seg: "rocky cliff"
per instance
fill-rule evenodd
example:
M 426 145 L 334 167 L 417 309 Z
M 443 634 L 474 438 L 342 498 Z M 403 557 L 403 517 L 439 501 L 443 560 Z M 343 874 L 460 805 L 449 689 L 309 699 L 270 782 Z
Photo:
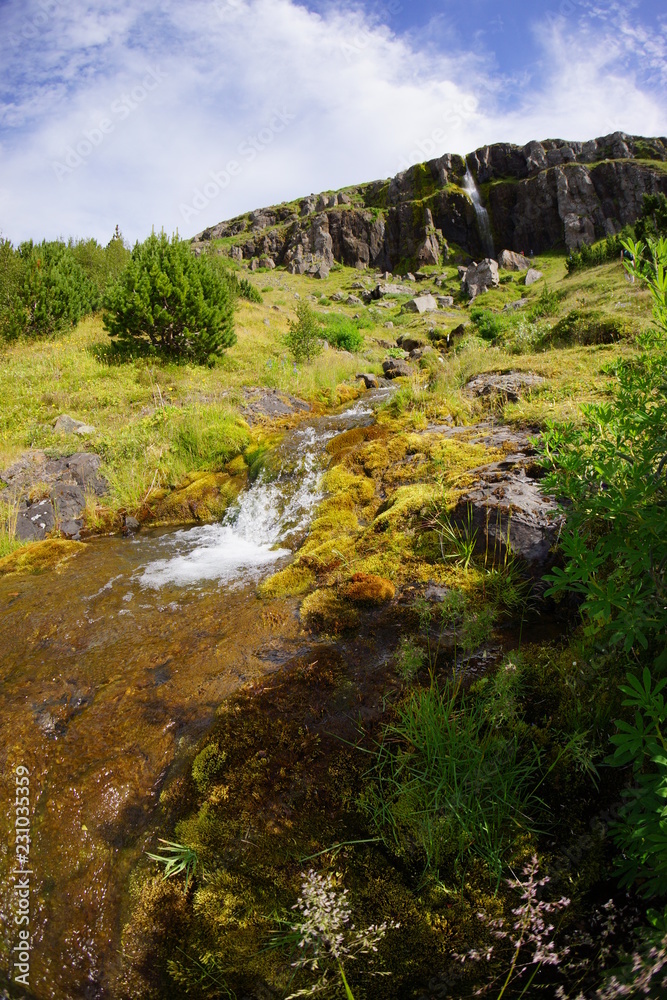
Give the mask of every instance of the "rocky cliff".
M 413 167 L 389 179 L 258 210 L 204 230 L 192 241 L 200 247 L 212 240 L 222 240 L 221 248 L 235 258 L 251 260 L 251 267 L 285 265 L 294 273 L 326 274 L 335 261 L 361 268 L 368 266 L 390 271 L 439 263 L 451 244 L 466 256 L 483 256 L 475 209 L 463 182 L 468 169 L 473 176 L 489 214 L 496 248 L 538 253 L 556 247 L 571 249 L 619 231 L 639 216 L 644 193 L 667 193 L 667 138 L 637 137 L 616 133 L 587 142 L 533 141 L 522 147 L 509 144 L 486 145 L 465 157 L 449 154 Z

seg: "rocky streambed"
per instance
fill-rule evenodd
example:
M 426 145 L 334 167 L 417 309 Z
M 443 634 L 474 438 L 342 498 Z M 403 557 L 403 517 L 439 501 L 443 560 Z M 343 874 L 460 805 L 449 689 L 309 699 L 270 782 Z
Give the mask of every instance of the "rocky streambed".
M 271 464 L 220 523 L 175 530 L 149 529 L 136 536 L 93 539 L 68 567 L 42 576 L 0 576 L 2 671 L 0 683 L 2 795 L 9 799 L 15 766 L 29 769 L 31 795 L 32 991 L 40 999 L 124 996 L 119 932 L 128 912 L 128 879 L 142 852 L 172 831 L 160 829 L 160 800 L 179 772 L 189 766 L 198 741 L 212 726 L 219 706 L 243 686 L 255 686 L 290 662 L 300 684 L 320 683 L 342 671 L 343 646 L 316 647 L 294 596 L 269 603 L 258 598 L 257 585 L 269 574 L 286 567 L 311 530 L 311 521 L 323 498 L 322 473 L 350 442 L 385 452 L 385 463 L 392 446 L 375 426 L 374 409 L 389 393 L 379 388 L 336 416 L 308 417 L 286 435 Z M 470 482 L 458 508 L 462 520 L 472 508 L 481 544 L 512 545 L 537 572 L 544 566 L 558 529 L 554 503 L 542 497 L 536 483 L 534 456 L 529 437 L 489 421 L 467 428 L 429 425 L 424 436 L 503 454 L 501 459 L 469 470 Z M 346 695 L 331 695 L 345 719 L 357 704 L 372 715 L 387 683 L 385 666 L 399 638 L 399 624 L 417 596 L 438 602 L 444 590 L 421 579 L 414 586 L 404 583 L 377 619 L 359 620 L 354 676 L 344 680 Z M 47 503 L 57 512 L 57 498 L 104 490 L 96 456 L 82 453 L 57 461 L 41 456 L 14 464 L 11 481 L 17 488 L 35 481 L 35 460 L 48 495 L 31 501 L 19 512 L 28 530 L 48 531 Z M 491 377 L 489 392 L 521 391 L 525 384 L 513 374 Z M 10 857 L 3 854 L 2 913 L 12 913 Z M 410 466 L 414 442 L 394 465 L 394 471 Z M 6 923 L 2 929 L 3 946 L 13 947 L 13 927 Z M 350 517 L 341 502 L 331 525 Z M 10 843 L 9 816 L 3 817 L 3 843 Z M 373 515 L 381 533 L 384 504 Z M 365 458 L 369 481 L 377 485 L 369 458 Z M 482 392 L 478 381 L 468 391 Z

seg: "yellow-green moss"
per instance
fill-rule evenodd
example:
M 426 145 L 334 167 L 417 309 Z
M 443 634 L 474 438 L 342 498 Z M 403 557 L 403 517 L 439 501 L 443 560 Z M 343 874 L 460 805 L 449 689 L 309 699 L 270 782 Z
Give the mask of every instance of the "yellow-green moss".
M 339 465 L 329 471 L 324 478 L 323 485 L 328 492 L 336 495 L 338 501 L 342 494 L 351 498 L 354 503 L 363 506 L 371 502 L 375 494 L 375 484 L 373 480 L 367 477 L 354 474 L 344 467 Z
M 358 622 L 358 615 L 356 610 L 338 596 L 332 589 L 320 589 L 307 596 L 301 606 L 301 618 L 308 626 L 328 632 L 335 633 L 347 628 L 353 628 Z
M 242 477 L 231 478 L 227 473 L 191 473 L 174 491 L 156 493 L 148 502 L 151 517 L 158 520 L 173 521 L 212 521 L 221 519 L 229 505 L 234 502 L 243 486 Z
M 47 539 L 28 544 L 21 547 L 0 560 L 0 575 L 15 573 L 37 573 L 50 569 L 55 569 L 85 549 L 85 545 L 79 542 L 62 539 Z
M 296 564 L 288 567 L 271 576 L 261 584 L 258 589 L 261 596 L 265 598 L 275 598 L 303 595 L 314 586 L 316 579 L 312 569 Z
M 245 475 L 247 471 L 247 467 L 245 459 L 243 455 L 238 455 L 231 461 L 225 467 L 227 473 L 232 476 Z
M 194 759 L 191 771 L 193 780 L 199 791 L 203 793 L 207 791 L 208 787 L 221 772 L 227 758 L 226 752 L 220 749 L 217 743 L 210 743 L 204 747 Z
M 363 573 L 355 573 L 350 581 L 339 588 L 339 593 L 344 599 L 356 604 L 378 605 L 392 599 L 395 595 L 395 588 L 391 581 L 379 576 Z

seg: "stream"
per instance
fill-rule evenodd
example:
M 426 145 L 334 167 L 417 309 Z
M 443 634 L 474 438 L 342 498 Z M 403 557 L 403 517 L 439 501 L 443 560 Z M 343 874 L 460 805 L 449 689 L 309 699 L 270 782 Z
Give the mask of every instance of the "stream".
M 241 685 L 278 668 L 307 643 L 298 620 L 296 601 L 271 607 L 257 597 L 257 582 L 286 564 L 306 532 L 321 495 L 320 480 L 327 461 L 326 442 L 344 430 L 374 422 L 373 408 L 387 395 L 381 389 L 334 416 L 312 417 L 286 434 L 272 461 L 272 473 L 262 472 L 220 524 L 143 531 L 133 538 L 98 538 L 60 571 L 36 576 L 0 578 L 0 720 L 1 842 L 0 938 L 3 953 L 1 977 L 9 978 L 12 950 L 18 943 L 14 834 L 15 769 L 28 769 L 30 803 L 29 926 L 32 937 L 29 988 L 0 996 L 28 995 L 43 1000 L 116 997 L 109 985 L 118 969 L 122 914 L 129 874 L 148 835 L 171 837 L 173 830 L 153 830 L 159 794 L 171 772 L 189 758 L 193 745 L 206 732 L 220 703 Z

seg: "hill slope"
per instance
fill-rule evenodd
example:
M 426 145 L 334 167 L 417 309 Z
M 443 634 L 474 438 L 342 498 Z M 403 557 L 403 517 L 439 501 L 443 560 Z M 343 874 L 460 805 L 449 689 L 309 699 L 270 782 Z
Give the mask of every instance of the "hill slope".
M 618 133 L 583 143 L 560 140 L 534 141 L 523 147 L 506 144 L 487 145 L 464 157 L 449 154 L 414 167 L 391 178 L 254 211 L 206 229 L 194 238 L 195 245 L 221 240 L 221 247 L 234 258 L 287 266 L 293 273 L 316 273 L 323 265 L 328 270 L 335 261 L 355 268 L 370 266 L 392 271 L 436 263 L 452 243 L 471 256 L 483 255 L 474 207 L 463 185 L 467 168 L 476 178 L 483 202 L 488 209 L 496 248 L 538 253 L 558 247 L 570 249 L 620 231 L 624 225 L 633 223 L 641 211 L 643 194 L 667 193 L 667 138 L 645 138 Z

